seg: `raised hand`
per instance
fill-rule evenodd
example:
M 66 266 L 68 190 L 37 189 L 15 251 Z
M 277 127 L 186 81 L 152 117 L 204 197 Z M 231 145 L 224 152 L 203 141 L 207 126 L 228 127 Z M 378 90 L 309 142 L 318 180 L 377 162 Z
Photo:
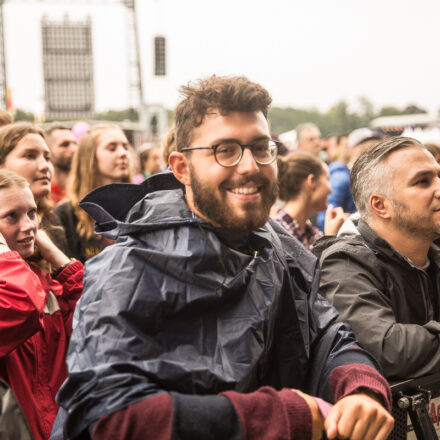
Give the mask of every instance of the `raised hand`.
M 44 230 L 38 229 L 36 236 L 35 243 L 42 255 L 45 260 L 57 268 L 69 263 L 69 258 L 52 242 L 47 234 Z
M 326 211 L 324 226 L 324 231 L 325 235 L 336 235 L 344 222 L 348 216 L 348 214 L 344 213 L 342 207 L 333 208 L 333 206 L 329 205 Z

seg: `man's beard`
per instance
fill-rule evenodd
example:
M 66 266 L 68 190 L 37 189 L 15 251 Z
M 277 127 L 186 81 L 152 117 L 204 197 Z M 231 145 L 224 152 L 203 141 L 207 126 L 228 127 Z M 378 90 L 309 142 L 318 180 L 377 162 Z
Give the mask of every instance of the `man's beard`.
M 60 157 L 56 159 L 52 159 L 54 167 L 64 172 L 70 172 L 72 160 L 72 157 Z
M 252 231 L 261 227 L 268 221 L 270 210 L 278 195 L 278 186 L 277 181 L 272 182 L 268 179 L 260 175 L 249 177 L 244 177 L 236 181 L 231 185 L 232 181 L 225 181 L 217 188 L 207 182 L 202 182 L 196 175 L 192 166 L 190 165 L 190 174 L 194 205 L 206 218 L 227 229 L 242 231 Z M 244 205 L 243 209 L 247 211 L 244 217 L 238 217 L 232 206 L 228 204 L 228 197 L 226 193 L 226 187 L 237 186 L 242 186 L 249 182 L 253 182 L 260 187 L 260 191 L 261 201 L 256 206 L 255 202 L 249 202 L 248 207 Z
M 405 231 L 410 235 L 432 241 L 440 237 L 440 224 L 435 223 L 431 213 L 427 212 L 427 215 L 423 216 L 414 214 L 406 204 L 393 200 L 392 202 L 394 210 L 394 222 L 401 230 Z

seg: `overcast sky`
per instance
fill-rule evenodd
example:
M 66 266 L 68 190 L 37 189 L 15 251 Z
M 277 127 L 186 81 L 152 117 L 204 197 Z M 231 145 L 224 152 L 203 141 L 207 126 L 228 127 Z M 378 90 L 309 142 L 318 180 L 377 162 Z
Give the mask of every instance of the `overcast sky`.
M 386 105 L 404 106 L 413 103 L 436 113 L 440 106 L 440 0 L 435 0 L 251 0 L 137 0 L 146 102 L 163 104 L 172 109 L 178 100 L 178 86 L 191 80 L 211 74 L 243 74 L 267 87 L 276 106 L 315 107 L 325 111 L 340 99 L 346 99 L 355 110 L 358 97 L 366 96 L 377 108 Z M 15 0 L 8 0 L 4 6 L 5 22 L 7 77 L 16 107 L 37 111 L 44 94 L 42 68 L 40 19 L 43 14 L 58 20 L 68 13 L 71 18 L 82 18 L 90 14 L 93 24 L 95 91 L 97 111 L 124 108 L 130 105 L 128 78 L 127 25 L 125 8 L 115 3 L 94 2 L 54 1 L 46 3 Z M 153 78 L 153 38 L 156 34 L 167 37 L 167 77 Z

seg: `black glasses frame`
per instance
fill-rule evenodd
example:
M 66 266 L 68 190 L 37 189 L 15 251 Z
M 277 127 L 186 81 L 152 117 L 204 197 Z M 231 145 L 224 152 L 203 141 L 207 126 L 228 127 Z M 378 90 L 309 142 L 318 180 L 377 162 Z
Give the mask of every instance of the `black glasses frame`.
M 269 161 L 265 162 L 260 161 L 255 158 L 253 149 L 257 146 L 255 145 L 243 145 L 237 142 L 236 142 L 241 148 L 241 152 L 237 160 L 233 164 L 229 165 L 225 165 L 219 162 L 217 158 L 216 151 L 218 147 L 225 143 L 223 142 L 215 145 L 202 147 L 186 147 L 179 151 L 183 152 L 197 150 L 208 149 L 213 150 L 215 159 L 218 164 L 222 166 L 227 168 L 235 166 L 240 162 L 243 156 L 245 148 L 249 148 L 256 163 L 260 165 L 268 165 L 272 163 L 276 160 L 278 152 L 278 148 L 282 145 L 282 143 L 274 140 L 269 140 L 269 146 L 273 146 L 272 150 L 275 150 L 275 154 Z

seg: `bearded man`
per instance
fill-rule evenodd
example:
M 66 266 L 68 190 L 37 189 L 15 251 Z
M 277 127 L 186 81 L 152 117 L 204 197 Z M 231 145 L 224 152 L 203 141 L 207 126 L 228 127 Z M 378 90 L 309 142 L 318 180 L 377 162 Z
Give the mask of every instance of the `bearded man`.
M 269 219 L 269 211 L 277 195 L 277 142 L 271 140 L 267 117 L 271 98 L 265 89 L 243 77 L 211 77 L 183 88 L 184 98 L 175 111 L 176 147 L 169 160 L 172 171 L 154 175 L 140 185 L 119 184 L 99 188 L 85 198 L 81 204 L 97 221 L 97 231 L 117 240 L 115 245 L 109 247 L 88 263 L 83 300 L 77 311 L 68 361 L 69 377 L 59 395 L 59 402 L 68 412 L 64 429 L 68 439 L 89 436 L 95 439 L 221 439 L 320 438 L 325 427 L 329 438 L 385 439 L 394 422 L 389 414 L 389 388 L 368 353 L 359 348 L 347 324 L 335 323 L 336 311 L 317 293 L 318 281 L 316 259 L 279 225 Z M 312 395 L 336 403 L 332 408 Z
M 430 153 L 417 140 L 398 136 L 382 142 L 363 152 L 354 163 L 351 173 L 351 187 L 360 218 L 355 224 L 358 230 L 338 238 L 326 238 L 317 242 L 313 251 L 321 255 L 321 291 L 340 313 L 340 319 L 350 323 L 361 346 L 373 354 L 382 366 L 385 376 L 390 379 L 405 379 L 440 372 L 440 324 L 439 319 L 440 259 L 439 248 L 433 242 L 440 237 L 440 167 Z
M 46 140 L 51 152 L 51 160 L 54 166 L 54 176 L 51 185 L 51 198 L 57 205 L 66 195 L 66 186 L 70 171 L 73 156 L 78 147 L 77 142 L 70 129 L 62 125 L 54 124 L 49 127 L 46 131 Z

